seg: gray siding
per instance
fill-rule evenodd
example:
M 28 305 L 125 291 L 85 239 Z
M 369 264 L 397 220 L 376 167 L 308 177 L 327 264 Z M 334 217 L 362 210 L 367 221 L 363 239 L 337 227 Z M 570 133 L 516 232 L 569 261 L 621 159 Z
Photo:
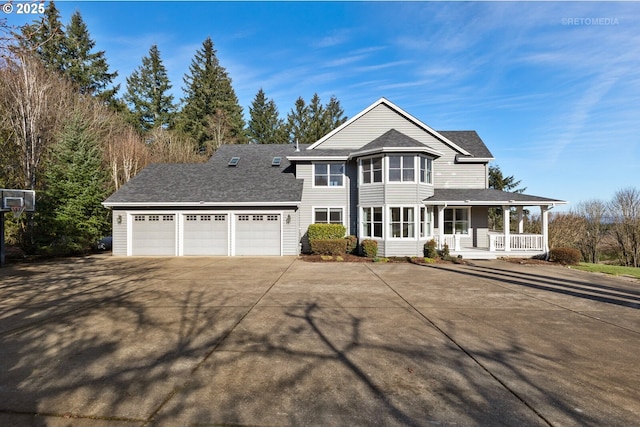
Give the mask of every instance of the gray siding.
M 434 161 L 434 188 L 486 188 L 486 176 L 487 172 L 485 164 L 466 164 L 455 163 L 455 157 L 459 153 L 450 146 L 439 140 L 385 105 L 380 104 L 364 115 L 321 144 L 318 148 L 327 149 L 358 149 L 393 128 L 402 133 L 421 142 L 442 153 L 444 155 Z
M 367 206 L 381 206 L 384 204 L 385 196 L 385 185 L 381 183 L 372 184 L 364 185 L 359 188 L 359 205 L 364 207 Z
M 299 255 L 299 251 L 300 245 L 299 246 L 300 237 L 298 233 L 299 225 L 299 216 L 295 210 L 283 210 L 282 227 L 282 255 Z M 289 217 L 290 219 L 288 224 L 287 222 Z
M 114 210 L 112 213 L 112 254 L 116 255 L 127 256 L 127 223 L 129 219 L 126 211 Z M 120 217 L 122 222 L 118 225 L 118 218 Z
M 471 225 L 474 231 L 473 236 L 473 247 L 488 248 L 488 242 L 487 238 L 488 234 L 488 207 L 481 206 L 477 207 L 472 207 L 471 212 Z

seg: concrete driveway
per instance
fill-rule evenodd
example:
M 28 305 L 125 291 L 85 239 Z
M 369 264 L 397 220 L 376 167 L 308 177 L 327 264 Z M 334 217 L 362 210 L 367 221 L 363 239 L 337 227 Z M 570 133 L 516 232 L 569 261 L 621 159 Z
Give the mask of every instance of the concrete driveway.
M 93 426 L 290 426 L 404 425 L 621 426 L 639 425 L 640 410 L 640 283 L 553 266 L 516 265 L 500 261 L 479 261 L 473 266 L 420 266 L 409 264 L 308 263 L 294 258 L 125 258 L 95 256 L 82 259 L 17 265 L 0 270 L 0 425 Z

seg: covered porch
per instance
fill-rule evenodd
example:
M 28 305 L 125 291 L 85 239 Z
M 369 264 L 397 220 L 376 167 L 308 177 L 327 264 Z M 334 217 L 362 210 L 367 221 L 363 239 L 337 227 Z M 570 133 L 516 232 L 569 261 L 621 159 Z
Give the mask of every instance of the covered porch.
M 490 189 L 440 189 L 431 197 L 422 201 L 425 205 L 432 206 L 435 216 L 434 236 L 440 250 L 447 244 L 451 255 L 472 259 L 492 259 L 500 257 L 529 257 L 546 254 L 549 250 L 548 223 L 548 212 L 557 205 L 565 204 L 565 201 Z M 539 224 L 540 233 L 525 233 L 525 208 L 538 207 L 540 213 Z M 489 212 L 490 208 L 502 208 L 502 230 L 498 231 L 491 230 L 489 224 Z M 512 211 L 515 207 L 515 225 L 512 232 Z

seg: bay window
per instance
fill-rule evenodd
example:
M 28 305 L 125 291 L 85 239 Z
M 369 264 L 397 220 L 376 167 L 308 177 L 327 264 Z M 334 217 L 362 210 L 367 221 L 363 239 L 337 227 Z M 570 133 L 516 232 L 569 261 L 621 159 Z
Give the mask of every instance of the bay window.
M 432 208 L 428 207 L 420 207 L 420 237 L 427 237 L 432 235 L 432 223 L 433 219 Z
M 390 155 L 388 158 L 388 174 L 390 182 L 414 182 L 415 178 L 415 173 L 414 156 L 406 155 Z
M 378 183 L 382 182 L 382 158 L 378 157 L 378 158 L 365 159 L 361 161 L 362 167 L 362 183 L 366 184 L 373 183 Z
M 362 229 L 363 237 L 370 238 L 376 237 L 381 238 L 383 237 L 382 207 L 366 207 L 362 209 Z
M 432 168 L 433 162 L 431 158 L 420 157 L 420 182 L 423 183 L 432 184 L 432 177 L 433 173 Z
M 391 237 L 396 238 L 411 238 L 415 237 L 415 208 L 411 207 L 390 207 L 390 213 L 391 221 L 390 223 Z

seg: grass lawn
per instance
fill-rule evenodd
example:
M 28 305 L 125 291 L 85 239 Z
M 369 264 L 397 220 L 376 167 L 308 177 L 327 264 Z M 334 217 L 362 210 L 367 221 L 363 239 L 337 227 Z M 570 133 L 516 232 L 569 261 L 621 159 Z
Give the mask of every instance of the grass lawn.
M 597 272 L 615 275 L 625 275 L 634 277 L 640 280 L 640 268 L 616 266 L 601 264 L 584 263 L 580 263 L 579 265 L 570 267 L 577 269 L 585 271 L 593 272 Z

